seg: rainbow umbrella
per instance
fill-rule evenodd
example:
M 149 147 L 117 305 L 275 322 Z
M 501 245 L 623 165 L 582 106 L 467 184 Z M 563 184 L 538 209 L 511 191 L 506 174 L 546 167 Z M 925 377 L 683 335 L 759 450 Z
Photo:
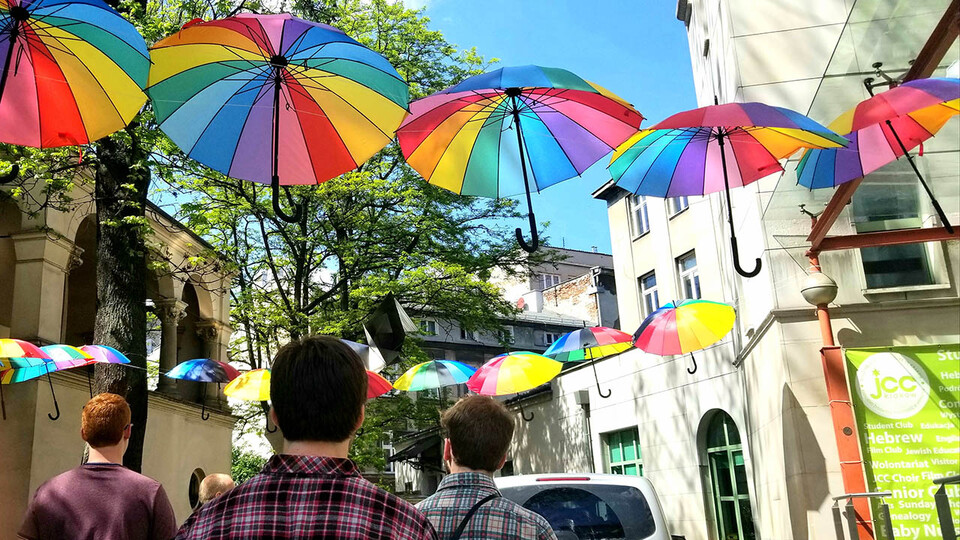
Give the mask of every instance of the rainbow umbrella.
M 744 186 L 782 169 L 779 161 L 802 148 L 826 148 L 844 146 L 848 141 L 807 117 L 791 110 L 758 103 L 732 103 L 705 107 L 676 114 L 650 128 L 638 132 L 616 149 L 608 168 L 617 185 L 636 194 L 661 197 L 696 196 L 725 191 L 734 263 L 737 272 L 744 277 L 753 277 L 760 272 L 761 260 L 757 258 L 754 270 L 746 272 L 740 264 L 729 192 L 731 188 Z
M 23 340 L 8 338 L 0 338 L 0 411 L 4 420 L 6 419 L 5 404 L 2 388 L 4 384 L 10 384 L 22 382 L 46 375 L 54 402 L 56 415 L 47 414 L 52 421 L 58 419 L 60 415 L 58 403 L 49 373 L 57 370 L 57 366 L 46 352 L 39 347 Z
M 409 369 L 393 383 L 393 387 L 400 390 L 413 392 L 434 389 L 466 383 L 472 375 L 476 372 L 476 368 L 460 362 L 448 360 L 434 360 L 417 364 Z
M 227 383 L 240 376 L 240 372 L 229 364 L 205 358 L 187 360 L 178 364 L 164 375 L 172 378 L 203 383 L 217 383 L 218 391 L 222 383 Z M 206 384 L 204 384 L 203 389 L 201 418 L 206 421 L 210 415 L 205 410 Z
M 62 370 L 89 365 L 96 362 L 90 354 L 76 347 L 63 344 L 54 344 L 41 347 L 41 350 L 48 354 L 56 366 L 57 370 Z
M 270 369 L 257 369 L 244 372 L 224 386 L 224 394 L 230 397 L 246 401 L 259 401 L 264 402 L 269 400 L 270 392 Z
M 635 132 L 643 118 L 631 105 L 611 92 L 562 69 L 530 65 L 503 68 L 471 77 L 456 85 L 410 104 L 411 114 L 398 129 L 397 138 L 407 162 L 430 183 L 464 195 L 497 198 L 525 193 L 532 238 L 530 246 L 526 243 L 519 227 L 516 231 L 518 243 L 528 252 L 534 252 L 540 243 L 530 193 L 579 175 Z M 510 141 L 509 131 L 516 133 L 516 145 Z
M 101 0 L 0 0 L 0 62 L 4 63 L 0 76 L 0 142 L 43 148 L 87 144 L 122 128 L 132 120 L 146 100 L 143 89 L 146 85 L 150 62 L 145 42 L 134 26 Z
M 306 21 L 287 14 L 271 15 L 240 14 L 226 19 L 186 24 L 182 30 L 151 46 L 152 63 L 148 90 L 160 128 L 190 157 L 226 175 L 245 180 L 271 184 L 275 214 L 289 221 L 299 220 L 284 213 L 279 204 L 279 185 L 317 184 L 354 169 L 390 143 L 402 119 L 407 115 L 408 85 L 387 60 L 331 26 Z
M 662 306 L 647 317 L 633 335 L 634 345 L 647 352 L 663 356 L 690 354 L 693 361 L 693 368 L 686 370 L 692 375 L 697 369 L 696 360 L 692 353 L 705 348 L 719 341 L 732 330 L 736 316 L 734 308 L 727 304 L 697 299 L 670 302 Z
M 517 393 L 532 389 L 548 382 L 558 375 L 562 368 L 562 363 L 542 355 L 525 351 L 516 351 L 502 354 L 490 360 L 483 365 L 468 379 L 467 384 L 468 389 L 482 395 L 498 396 Z M 523 411 L 521 402 L 521 416 L 528 421 L 533 419 L 533 413 L 528 418 Z
M 127 364 L 131 362 L 126 356 L 114 348 L 106 345 L 84 345 L 79 349 L 91 356 L 93 363 L 112 363 Z
M 633 339 L 631 335 L 619 330 L 603 327 L 594 327 L 577 330 L 563 335 L 556 339 L 544 353 L 544 355 L 562 362 L 578 362 L 612 356 L 633 348 Z M 601 390 L 594 362 L 592 365 L 599 395 L 604 399 L 612 395 L 610 390 L 605 392 Z
M 367 399 L 372 399 L 383 395 L 389 392 L 393 389 L 393 385 L 386 379 L 377 373 L 367 369 L 368 381 Z
M 837 118 L 829 127 L 839 133 L 845 133 L 851 143 L 847 148 L 809 150 L 804 153 L 797 167 L 798 183 L 811 189 L 835 186 L 870 173 L 902 156 L 906 157 L 930 199 L 945 228 L 952 234 L 953 229 L 940 205 L 918 169 L 909 151 L 935 135 L 950 118 L 960 113 L 960 79 L 934 78 L 910 81 L 863 101 Z

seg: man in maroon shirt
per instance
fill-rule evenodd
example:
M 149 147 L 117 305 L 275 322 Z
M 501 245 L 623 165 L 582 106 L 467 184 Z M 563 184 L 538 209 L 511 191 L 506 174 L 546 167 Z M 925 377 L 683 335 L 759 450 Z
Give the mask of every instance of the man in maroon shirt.
M 363 422 L 367 388 L 366 370 L 360 357 L 341 340 L 323 335 L 289 343 L 278 351 L 271 370 L 271 419 L 283 433 L 284 453 L 272 457 L 260 473 L 238 487 L 213 500 L 191 516 L 179 531 L 177 539 L 232 540 L 262 538 L 286 539 L 303 538 L 437 540 L 431 523 L 411 505 L 364 480 L 356 466 L 347 456 L 352 438 Z
M 170 540 L 176 534 L 176 522 L 171 505 L 160 483 L 123 467 L 122 461 L 131 433 L 131 410 L 123 397 L 105 392 L 89 400 L 82 410 L 81 437 L 90 445 L 88 463 L 50 479 L 38 488 L 27 510 L 24 521 L 18 534 L 20 538 L 31 540 L 62 539 L 96 540 Z

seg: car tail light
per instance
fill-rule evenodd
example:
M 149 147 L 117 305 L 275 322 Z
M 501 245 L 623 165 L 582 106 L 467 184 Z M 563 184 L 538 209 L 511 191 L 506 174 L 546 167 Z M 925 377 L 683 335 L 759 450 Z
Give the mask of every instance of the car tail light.
M 538 482 L 567 481 L 588 481 L 591 479 L 588 477 L 542 477 L 535 480 Z

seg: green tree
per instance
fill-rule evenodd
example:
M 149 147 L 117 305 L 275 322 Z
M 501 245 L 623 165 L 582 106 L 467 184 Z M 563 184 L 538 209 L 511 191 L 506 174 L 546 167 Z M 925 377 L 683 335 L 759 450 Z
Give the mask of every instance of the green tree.
M 266 459 L 255 453 L 243 451 L 241 448 L 233 447 L 231 454 L 231 476 L 238 486 L 260 472 L 266 462 Z

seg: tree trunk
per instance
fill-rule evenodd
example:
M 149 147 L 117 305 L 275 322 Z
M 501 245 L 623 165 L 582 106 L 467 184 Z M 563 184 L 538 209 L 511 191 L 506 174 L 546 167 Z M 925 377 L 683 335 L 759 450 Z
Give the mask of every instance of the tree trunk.
M 141 469 L 147 414 L 146 328 L 146 281 L 145 210 L 150 174 L 132 129 L 128 129 L 133 142 L 124 142 L 116 138 L 106 138 L 97 143 L 96 194 L 97 220 L 97 307 L 94 332 L 95 343 L 114 347 L 126 354 L 132 362 L 127 366 L 116 364 L 97 364 L 95 370 L 94 391 L 115 393 L 125 396 L 132 410 L 133 431 L 123 464 L 138 473 Z

